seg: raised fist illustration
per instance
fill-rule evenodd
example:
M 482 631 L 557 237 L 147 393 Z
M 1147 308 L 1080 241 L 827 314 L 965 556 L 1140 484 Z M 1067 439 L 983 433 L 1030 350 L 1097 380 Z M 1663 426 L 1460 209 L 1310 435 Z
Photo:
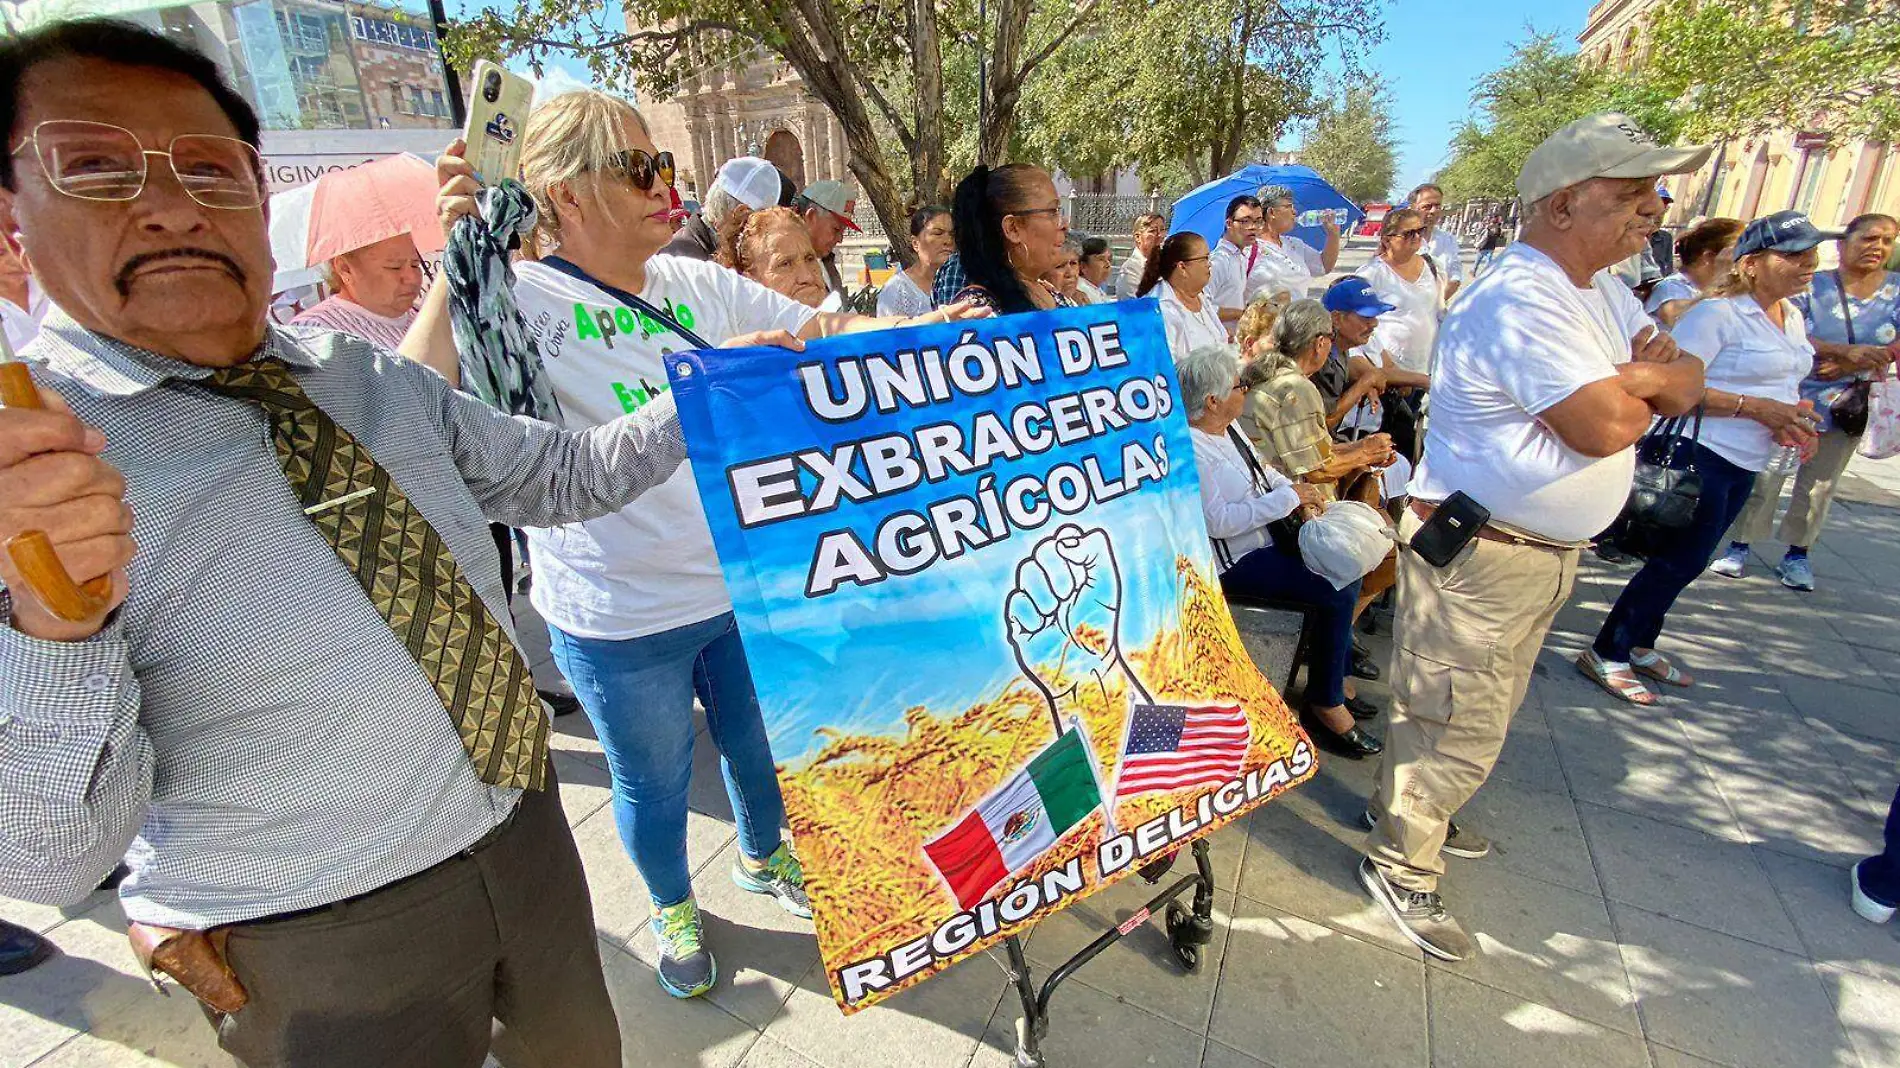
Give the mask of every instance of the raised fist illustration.
M 1043 693 L 1061 732 L 1061 704 L 1073 699 L 1084 685 L 1098 685 L 1106 698 L 1109 672 L 1127 669 L 1121 655 L 1119 627 L 1123 593 L 1120 575 L 1108 533 L 1098 528 L 1085 531 L 1067 523 L 1037 543 L 1018 566 L 1014 585 L 1004 602 L 1005 631 L 1023 675 Z

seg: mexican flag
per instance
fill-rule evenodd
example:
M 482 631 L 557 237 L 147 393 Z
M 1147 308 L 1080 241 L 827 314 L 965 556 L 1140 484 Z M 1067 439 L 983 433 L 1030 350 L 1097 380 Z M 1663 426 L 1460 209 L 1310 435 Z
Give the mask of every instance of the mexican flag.
M 1026 766 L 1004 782 L 953 826 L 925 844 L 923 849 L 962 908 L 969 908 L 1010 875 L 1030 865 L 1065 833 L 1102 805 L 1101 792 L 1080 727 L 1067 731 L 1033 757 Z

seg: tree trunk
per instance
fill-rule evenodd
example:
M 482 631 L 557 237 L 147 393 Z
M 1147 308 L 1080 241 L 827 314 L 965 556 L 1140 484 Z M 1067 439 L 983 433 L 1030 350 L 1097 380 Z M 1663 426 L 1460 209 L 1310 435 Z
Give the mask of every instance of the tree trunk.
M 915 117 L 916 149 L 912 156 L 913 191 L 919 204 L 948 204 L 951 186 L 945 173 L 946 159 L 942 122 L 944 94 L 940 32 L 933 0 L 908 0 L 909 41 L 913 68 L 913 113 Z M 900 248 L 900 255 L 909 266 L 910 251 L 907 246 Z
M 1242 4 L 1242 13 L 1233 41 L 1229 61 L 1231 84 L 1229 97 L 1230 123 L 1217 140 L 1210 181 L 1232 173 L 1245 140 L 1245 125 L 1247 118 L 1245 91 L 1248 54 L 1254 26 L 1254 4 Z
M 979 134 L 978 158 L 980 162 L 993 165 L 1005 162 L 1016 123 L 1016 108 L 1022 91 L 1022 53 L 1031 11 L 1029 0 L 1001 0 L 995 6 L 998 12 L 995 38 L 991 53 L 988 85 L 990 98 L 985 112 L 986 122 Z

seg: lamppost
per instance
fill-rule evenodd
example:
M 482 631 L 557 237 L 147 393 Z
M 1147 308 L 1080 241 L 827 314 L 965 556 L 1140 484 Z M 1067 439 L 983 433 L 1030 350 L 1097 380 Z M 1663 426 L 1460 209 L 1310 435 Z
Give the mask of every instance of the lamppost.
M 428 0 L 429 14 L 435 30 L 437 50 L 442 62 L 452 119 L 457 128 L 466 124 L 466 107 L 460 83 L 459 76 L 445 54 L 441 53 L 441 43 L 448 26 L 448 20 L 443 0 Z

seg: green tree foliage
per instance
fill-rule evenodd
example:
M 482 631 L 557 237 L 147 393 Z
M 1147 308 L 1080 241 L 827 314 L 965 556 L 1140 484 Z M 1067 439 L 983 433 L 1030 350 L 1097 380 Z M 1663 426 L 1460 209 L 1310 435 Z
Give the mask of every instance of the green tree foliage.
M 1347 198 L 1362 204 L 1387 198 L 1397 171 L 1397 136 L 1392 119 L 1390 93 L 1384 82 L 1375 79 L 1349 85 L 1343 95 L 1327 106 L 1316 116 L 1299 152 L 1302 163 L 1313 168 Z
M 889 233 L 902 232 L 910 202 L 947 199 L 952 179 L 947 165 L 946 132 L 969 131 L 977 151 L 990 160 L 1003 158 L 1017 131 L 1019 107 L 1033 76 L 1054 58 L 1109 0 L 1072 0 L 1064 5 L 1033 4 L 1031 0 L 987 0 L 987 18 L 979 21 L 977 0 L 892 0 L 876 4 L 841 0 L 631 0 L 625 5 L 626 29 L 609 26 L 603 6 L 588 0 L 502 0 L 453 25 L 444 48 L 457 68 L 467 70 L 478 57 L 523 58 L 536 67 L 555 56 L 579 57 L 602 84 L 637 87 L 648 96 L 669 94 L 683 79 L 761 56 L 779 58 L 800 76 L 804 88 L 839 119 L 849 151 L 850 169 Z M 986 55 L 988 75 L 980 111 L 946 112 L 945 57 L 980 50 Z
M 1527 155 L 1550 134 L 1583 115 L 1608 110 L 1624 111 L 1663 142 L 1673 141 L 1682 129 L 1682 117 L 1675 107 L 1675 95 L 1650 82 L 1591 68 L 1575 52 L 1562 47 L 1554 35 L 1534 33 L 1515 47 L 1507 64 L 1478 78 L 1471 98 L 1475 117 L 1465 121 L 1453 134 L 1449 161 L 1437 177 L 1449 200 L 1515 197 L 1515 179 Z
M 1877 0 L 1800 0 L 1768 6 L 1753 0 L 1673 0 L 1655 12 L 1647 38 L 1651 49 L 1642 73 L 1658 90 L 1681 99 L 1688 134 L 1701 138 L 1744 136 L 1779 127 L 1889 140 L 1900 137 L 1900 9 Z
M 1094 174 L 1129 165 L 1139 166 L 1152 188 L 1175 176 L 1196 182 L 1229 173 L 1247 157 L 1272 148 L 1291 121 L 1313 114 L 1319 78 L 1329 59 L 1355 71 L 1357 60 L 1383 36 L 1380 0 L 1117 0 L 1071 44 L 1059 69 L 1048 70 L 1027 90 L 1024 112 L 1035 117 L 1023 130 L 1020 146 L 1026 155 L 1075 174 Z

